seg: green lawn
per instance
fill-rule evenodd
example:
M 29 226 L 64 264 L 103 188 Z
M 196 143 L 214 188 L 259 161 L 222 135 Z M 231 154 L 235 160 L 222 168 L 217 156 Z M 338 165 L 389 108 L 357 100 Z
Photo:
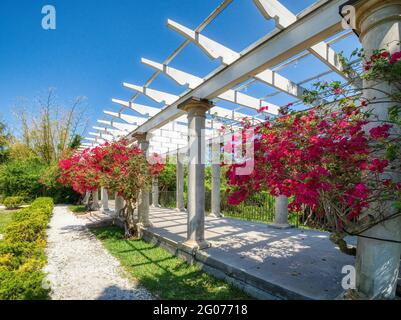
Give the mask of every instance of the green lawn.
M 1 235 L 4 231 L 7 224 L 11 222 L 13 212 L 9 211 L 0 210 L 0 233 Z
M 145 242 L 141 240 L 129 240 L 123 239 L 123 234 L 122 230 L 116 227 L 103 227 L 91 230 L 103 243 L 109 252 L 116 257 L 131 275 L 136 279 L 155 296 L 161 299 L 191 299 L 195 300 L 210 299 L 251 299 L 248 295 L 223 281 L 217 279 L 200 270 L 198 266 L 190 265 L 161 248 Z
M 87 213 L 86 207 L 82 205 L 71 205 L 67 208 L 69 208 L 69 210 L 75 214 L 83 214 Z

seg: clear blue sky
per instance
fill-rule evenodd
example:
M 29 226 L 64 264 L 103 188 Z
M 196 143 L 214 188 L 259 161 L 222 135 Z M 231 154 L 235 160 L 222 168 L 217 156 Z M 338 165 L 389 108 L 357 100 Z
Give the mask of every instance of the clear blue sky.
M 12 126 L 17 125 L 11 111 L 18 97 L 33 99 L 51 87 L 55 87 L 60 100 L 67 101 L 77 96 L 86 96 L 92 117 L 91 127 L 101 115 L 103 109 L 115 110 L 119 108 L 111 103 L 111 98 L 129 99 L 134 93 L 122 87 L 123 81 L 142 85 L 154 71 L 140 63 L 140 58 L 144 57 L 159 61 L 164 60 L 184 39 L 165 25 L 168 17 L 194 29 L 222 0 L 45 0 L 0 0 L 0 116 Z M 265 20 L 251 0 L 234 0 L 233 4 L 211 25 L 205 29 L 204 34 L 235 50 L 242 50 L 274 28 L 273 23 Z M 219 62 L 210 60 L 201 50 L 191 44 L 171 65 L 200 76 L 205 76 L 217 66 Z M 282 74 L 296 81 L 301 80 L 327 68 L 312 56 Z M 57 30 L 44 31 L 41 26 L 42 15 L 41 10 L 45 4 L 54 5 L 57 11 Z M 166 77 L 161 76 L 154 84 L 153 88 L 179 94 L 184 90 Z M 284 0 L 280 1 L 296 14 L 315 1 Z M 265 86 L 256 85 L 250 88 L 248 92 L 260 97 L 272 91 Z M 354 38 L 337 44 L 339 50 L 345 49 L 349 51 L 358 44 Z M 272 102 L 283 103 L 287 98 L 283 96 L 272 97 Z M 158 105 L 144 97 L 137 101 L 153 106 Z

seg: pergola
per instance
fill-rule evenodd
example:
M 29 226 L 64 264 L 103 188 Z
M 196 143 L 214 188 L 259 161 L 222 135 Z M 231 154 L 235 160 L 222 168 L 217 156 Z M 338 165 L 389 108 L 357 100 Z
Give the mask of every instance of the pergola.
M 253 0 L 254 4 L 265 19 L 273 20 L 276 28 L 239 53 L 207 36 L 203 31 L 216 17 L 224 13 L 233 1 L 225 0 L 194 30 L 172 20 L 167 20 L 167 26 L 185 39 L 182 43 L 165 61 L 153 61 L 142 57 L 142 63 L 156 71 L 143 85 L 123 83 L 124 88 L 136 92 L 129 100 L 111 99 L 119 111 L 103 111 L 107 118 L 98 120 L 99 125 L 94 127 L 80 149 L 93 146 L 121 137 L 126 137 L 137 143 L 146 152 L 158 152 L 164 154 L 173 154 L 177 156 L 177 208 L 183 211 L 183 182 L 184 178 L 183 155 L 188 156 L 188 237 L 185 245 L 193 249 L 203 249 L 209 245 L 204 238 L 205 197 L 204 184 L 204 161 L 207 145 L 212 148 L 212 213 L 218 216 L 220 212 L 220 160 L 221 138 L 218 129 L 227 122 L 234 131 L 245 116 L 255 123 L 265 120 L 265 115 L 255 112 L 266 105 L 270 116 L 276 117 L 282 105 L 276 105 L 269 100 L 272 96 L 283 93 L 302 109 L 302 96 L 308 83 L 333 73 L 346 83 L 348 79 L 344 73 L 339 54 L 332 48 L 333 44 L 347 37 L 359 37 L 363 47 L 368 50 L 382 47 L 393 40 L 400 40 L 400 13 L 395 1 L 362 0 L 358 1 L 332 0 L 320 0 L 298 14 L 292 12 L 276 0 Z M 220 61 L 220 65 L 204 78 L 173 67 L 174 60 L 192 42 L 209 57 Z M 378 290 L 385 280 L 378 280 L 376 274 L 380 266 L 375 261 L 379 253 L 390 258 L 397 252 L 387 245 L 370 243 L 362 245 L 364 258 L 369 257 L 369 263 L 361 264 L 359 259 L 359 272 L 365 276 L 364 290 L 368 293 Z M 296 82 L 280 74 L 288 67 L 309 56 L 314 57 L 326 66 L 326 70 L 308 78 Z M 154 89 L 152 83 L 163 74 L 185 88 L 179 96 Z M 284 196 L 276 198 L 276 226 L 288 228 L 288 200 Z M 143 227 L 149 226 L 149 192 L 142 192 L 138 211 Z M 264 97 L 255 97 L 243 91 L 254 83 L 261 83 L 274 91 Z M 164 106 L 160 108 L 135 103 L 139 96 L 145 96 Z M 350 22 L 354 30 L 343 30 L 344 20 L 341 14 L 350 14 Z M 236 105 L 234 109 L 219 105 L 222 100 Z M 398 23 L 398 28 L 390 28 Z M 134 111 L 136 116 L 127 112 Z M 361 243 L 368 240 L 360 239 Z

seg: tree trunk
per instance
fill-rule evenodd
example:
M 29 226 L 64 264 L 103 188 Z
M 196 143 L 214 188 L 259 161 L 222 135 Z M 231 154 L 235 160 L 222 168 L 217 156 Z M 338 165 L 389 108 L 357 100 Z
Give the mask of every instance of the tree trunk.
M 121 210 L 121 214 L 119 215 L 123 218 L 125 233 L 125 238 L 138 238 L 138 228 L 137 230 L 138 219 L 134 216 L 135 210 L 135 206 L 131 203 L 134 203 L 126 199 L 126 204 L 124 208 Z

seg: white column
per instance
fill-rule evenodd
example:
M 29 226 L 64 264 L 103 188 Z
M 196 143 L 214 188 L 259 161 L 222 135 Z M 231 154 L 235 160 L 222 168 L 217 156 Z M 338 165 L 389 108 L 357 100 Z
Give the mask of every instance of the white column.
M 92 205 L 92 210 L 98 210 L 100 209 L 99 198 L 99 191 L 98 189 L 94 191 L 93 190 L 92 195 L 93 202 Z
M 149 191 L 145 189 L 141 189 L 139 193 L 138 202 L 138 212 L 139 222 L 143 227 L 147 227 L 151 226 L 151 224 L 149 218 L 149 201 L 150 203 Z M 147 155 L 149 147 L 149 143 L 148 139 L 147 134 L 139 134 L 135 135 L 136 140 L 137 139 L 140 149 Z
M 180 212 L 181 212 L 185 211 L 184 200 L 184 154 L 180 153 L 177 153 L 176 175 L 176 210 Z
M 114 214 L 117 218 L 120 212 L 124 207 L 124 199 L 116 193 L 115 194 L 115 209 Z
M 84 205 L 88 205 L 90 199 L 91 193 L 90 191 L 86 191 L 85 195 L 82 201 L 82 202 Z
M 109 201 L 108 192 L 106 188 L 102 187 L 101 188 L 101 202 L 102 206 L 101 208 L 102 212 L 107 213 L 109 210 Z
M 192 98 L 178 107 L 188 113 L 189 154 L 188 169 L 188 207 L 187 240 L 184 245 L 193 249 L 204 249 L 210 245 L 205 241 L 205 232 L 204 228 L 205 220 L 205 190 L 204 185 L 205 163 L 205 125 L 206 111 L 212 107 L 209 101 L 200 101 Z
M 379 299 L 386 298 L 391 298 L 395 297 L 396 284 L 399 271 L 401 250 L 401 244 L 359 237 L 357 244 L 356 271 L 356 283 L 357 291 L 367 298 Z M 401 49 L 399 43 L 401 36 L 401 1 L 366 0 L 356 8 L 356 25 L 363 47 L 368 55 L 375 49 L 386 48 L 392 53 Z M 365 232 L 364 236 L 401 241 L 401 216 L 377 225 Z M 363 95 L 368 99 L 375 97 L 375 103 L 368 106 L 372 114 L 385 121 L 388 117 L 387 111 L 393 104 L 388 102 L 385 95 L 375 89 L 365 89 Z M 389 215 L 395 213 L 391 202 L 383 203 L 379 204 L 386 209 Z M 376 86 L 377 89 L 388 92 L 392 89 L 386 82 Z M 362 85 L 367 88 L 372 84 L 364 80 Z M 367 130 L 381 123 L 376 123 L 365 129 Z M 369 210 L 375 211 L 374 203 Z M 400 177 L 393 175 L 394 180 Z
M 211 215 L 217 217 L 221 217 L 221 210 L 220 187 L 221 164 L 220 155 L 220 142 L 216 142 L 211 144 L 211 150 L 212 182 L 211 201 Z
M 158 178 L 153 178 L 152 181 L 152 206 L 155 207 L 160 207 L 159 200 L 159 193 Z
M 273 225 L 274 227 L 282 229 L 289 228 L 291 227 L 289 223 L 288 222 L 288 198 L 282 195 L 275 198 L 275 222 Z

